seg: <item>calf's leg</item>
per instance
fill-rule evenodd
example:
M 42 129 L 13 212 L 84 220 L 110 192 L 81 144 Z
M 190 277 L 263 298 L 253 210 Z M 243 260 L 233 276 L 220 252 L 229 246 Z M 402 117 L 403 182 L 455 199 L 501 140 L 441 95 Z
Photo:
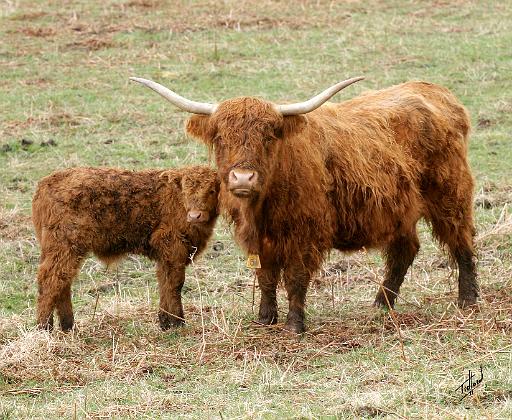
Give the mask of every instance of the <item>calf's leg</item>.
M 56 302 L 57 315 L 58 315 L 61 328 L 64 331 L 68 331 L 72 329 L 74 322 L 74 318 L 72 306 L 71 295 L 71 284 L 68 284 L 62 291 Z
M 78 271 L 83 258 L 67 250 L 60 251 L 43 251 L 38 272 L 38 288 L 39 292 L 37 306 L 37 323 L 40 328 L 50 330 L 53 328 L 53 310 L 57 308 L 62 328 L 65 332 L 73 327 L 73 314 L 71 304 L 71 284 Z
M 164 330 L 183 325 L 185 321 L 183 308 L 181 300 L 181 292 L 185 279 L 185 265 L 159 261 L 157 264 L 157 273 L 160 297 L 160 304 L 158 316 L 161 329 Z
M 420 246 L 416 230 L 415 229 L 408 235 L 399 237 L 392 241 L 385 250 L 386 260 L 386 270 L 385 279 L 374 301 L 375 306 L 383 307 L 394 306 L 400 287 L 403 282 L 408 269 L 416 256 Z

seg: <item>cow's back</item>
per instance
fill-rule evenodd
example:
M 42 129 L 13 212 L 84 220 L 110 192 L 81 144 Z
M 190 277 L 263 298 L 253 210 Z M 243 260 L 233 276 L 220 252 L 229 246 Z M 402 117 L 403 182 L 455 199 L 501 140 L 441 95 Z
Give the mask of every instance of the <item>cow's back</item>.
M 454 178 L 471 177 L 467 163 L 467 136 L 470 126 L 468 114 L 464 108 L 448 90 L 439 86 L 422 82 L 409 82 L 379 91 L 368 92 L 358 97 L 339 104 L 327 104 L 308 116 L 310 130 L 309 137 L 320 139 L 327 145 L 326 164 L 333 178 L 333 202 L 338 214 L 338 237 L 336 247 L 345 250 L 379 246 L 386 243 L 402 229 L 407 230 L 425 213 L 424 189 L 433 184 L 437 185 Z M 465 172 L 453 174 L 454 170 Z
M 433 166 L 435 161 L 439 161 L 456 154 L 462 157 L 467 154 L 468 135 L 470 130 L 470 119 L 467 111 L 449 90 L 441 86 L 425 82 L 408 82 L 378 91 L 371 91 L 353 99 L 337 104 L 330 104 L 326 106 L 333 109 L 341 125 L 352 131 L 352 138 L 361 136 L 371 138 L 373 132 L 378 142 L 386 141 L 389 145 L 398 144 L 401 150 L 412 157 L 420 172 Z

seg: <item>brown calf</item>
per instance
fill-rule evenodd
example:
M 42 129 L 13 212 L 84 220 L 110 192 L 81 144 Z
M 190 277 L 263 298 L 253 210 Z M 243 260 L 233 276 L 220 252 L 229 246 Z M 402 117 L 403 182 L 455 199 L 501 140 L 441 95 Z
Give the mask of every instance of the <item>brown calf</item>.
M 171 170 L 148 170 L 136 172 L 126 170 L 106 168 L 73 168 L 55 172 L 39 181 L 32 205 L 32 218 L 38 240 L 41 246 L 41 256 L 38 274 L 39 294 L 37 312 L 38 325 L 42 328 L 51 329 L 53 325 L 53 312 L 56 308 L 62 330 L 71 330 L 74 321 L 71 299 L 71 285 L 85 257 L 91 252 L 108 265 L 128 254 L 141 254 L 157 261 L 157 273 L 160 296 L 159 321 L 163 330 L 182 324 L 184 320 L 181 292 L 185 277 L 185 267 L 191 260 L 191 255 L 198 255 L 204 248 L 212 233 L 217 216 L 217 200 L 219 189 L 216 172 L 207 167 L 197 166 Z

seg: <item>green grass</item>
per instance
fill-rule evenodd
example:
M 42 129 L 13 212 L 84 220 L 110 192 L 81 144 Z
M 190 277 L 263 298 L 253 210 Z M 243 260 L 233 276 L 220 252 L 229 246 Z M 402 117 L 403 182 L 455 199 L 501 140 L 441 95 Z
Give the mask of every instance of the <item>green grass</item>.
M 0 280 L 0 418 L 98 418 L 213 417 L 222 418 L 301 417 L 512 418 L 512 221 L 509 210 L 512 199 L 512 10 L 505 2 L 455 1 L 286 2 L 245 0 L 236 2 L 124 0 L 49 2 L 26 0 L 0 4 Z M 131 257 L 109 273 L 95 260 L 87 260 L 73 288 L 77 329 L 71 334 L 37 332 L 34 326 L 38 248 L 30 223 L 30 202 L 38 179 L 59 168 L 81 165 L 121 166 L 127 168 L 170 167 L 209 162 L 206 147 L 187 138 L 184 132 L 185 115 L 127 78 L 134 75 L 156 79 L 184 95 L 200 101 L 218 101 L 234 96 L 255 95 L 276 101 L 303 100 L 335 82 L 359 74 L 367 78 L 333 99 L 342 101 L 368 89 L 380 89 L 406 80 L 419 79 L 440 83 L 451 89 L 469 109 L 473 124 L 469 156 L 477 184 L 475 207 L 482 301 L 479 313 L 461 312 L 456 308 L 456 277 L 424 225 L 421 230 L 422 250 L 404 284 L 396 312 L 387 313 L 370 307 L 383 273 L 380 255 L 360 253 L 346 256 L 333 252 L 308 294 L 307 320 L 309 331 L 301 340 L 281 331 L 281 325 L 265 329 L 254 324 L 253 277 L 227 226 L 219 224 L 214 237 L 225 245 L 222 251 L 210 250 L 188 270 L 184 298 L 187 327 L 163 334 L 156 323 L 157 291 L 153 264 L 143 258 Z M 470 369 L 476 372 L 481 364 L 484 370 L 483 385 L 461 403 L 455 391 Z M 282 320 L 287 309 L 284 289 L 278 294 Z

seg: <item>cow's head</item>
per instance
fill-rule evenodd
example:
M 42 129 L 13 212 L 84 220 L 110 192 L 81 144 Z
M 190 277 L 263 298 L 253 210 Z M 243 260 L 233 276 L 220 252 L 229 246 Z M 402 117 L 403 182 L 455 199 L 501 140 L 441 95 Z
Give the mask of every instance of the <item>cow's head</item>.
M 201 103 L 189 100 L 180 96 L 159 84 L 145 79 L 130 78 L 152 89 L 183 110 L 196 114 L 189 119 L 187 126 L 187 131 L 207 144 L 214 152 L 221 180 L 231 194 L 239 198 L 256 198 L 265 192 L 269 180 L 279 175 L 275 171 L 281 146 L 285 138 L 289 138 L 303 129 L 306 120 L 303 115 L 317 108 L 342 89 L 362 79 L 358 77 L 341 82 L 329 88 L 306 102 L 281 105 L 277 105 L 254 97 L 242 97 L 227 100 L 218 104 Z

